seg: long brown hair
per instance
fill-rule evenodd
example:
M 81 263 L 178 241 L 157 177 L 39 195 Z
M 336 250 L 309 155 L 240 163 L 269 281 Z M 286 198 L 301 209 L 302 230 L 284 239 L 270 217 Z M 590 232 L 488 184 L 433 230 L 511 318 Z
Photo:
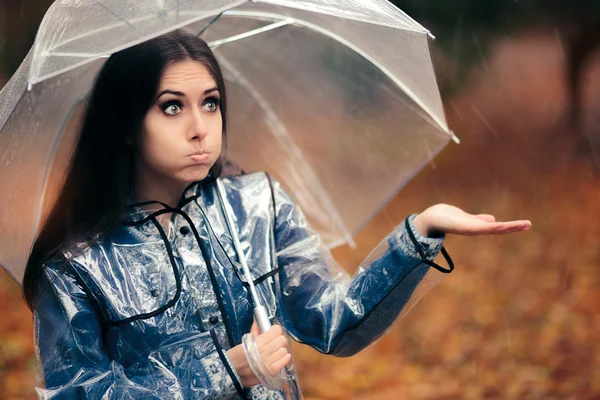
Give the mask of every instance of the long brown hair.
M 39 232 L 27 263 L 23 281 L 23 294 L 30 308 L 35 306 L 35 288 L 44 264 L 60 258 L 64 251 L 77 243 L 80 249 L 103 237 L 119 224 L 134 184 L 133 154 L 128 142 L 140 129 L 144 118 L 151 105 L 166 67 L 175 62 L 189 59 L 203 63 L 215 81 L 220 95 L 223 135 L 225 135 L 227 124 L 227 106 L 224 80 L 217 61 L 207 44 L 196 36 L 180 31 L 175 31 L 113 54 L 106 62 L 98 75 L 89 99 L 77 143 L 64 184 L 53 207 Z M 210 175 L 214 177 L 221 175 L 223 162 L 222 156 L 211 169 Z

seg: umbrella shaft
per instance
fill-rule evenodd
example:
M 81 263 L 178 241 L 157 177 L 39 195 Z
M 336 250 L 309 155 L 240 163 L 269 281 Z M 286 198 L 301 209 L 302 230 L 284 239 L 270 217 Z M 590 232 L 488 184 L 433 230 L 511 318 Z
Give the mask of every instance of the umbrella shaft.
M 221 202 L 222 207 L 229 230 L 231 234 L 234 246 L 240 262 L 242 266 L 243 273 L 248 284 L 255 307 L 254 313 L 261 332 L 267 331 L 270 327 L 270 322 L 265 308 L 261 303 L 259 298 L 243 251 L 229 211 L 225 200 L 226 198 L 226 193 L 221 180 L 217 179 L 217 188 Z

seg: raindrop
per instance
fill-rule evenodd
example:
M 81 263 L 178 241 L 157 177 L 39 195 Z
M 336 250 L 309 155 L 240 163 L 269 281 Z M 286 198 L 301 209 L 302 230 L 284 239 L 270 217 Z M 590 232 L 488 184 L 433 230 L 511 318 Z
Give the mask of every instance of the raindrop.
M 486 72 L 490 71 L 489 70 L 485 56 L 485 55 L 482 48 L 478 38 L 477 37 L 473 32 L 471 35 L 474 43 L 477 48 L 479 54 L 483 65 Z
M 478 117 L 484 124 L 488 129 L 494 136 L 494 137 L 499 138 L 499 136 L 487 119 L 486 119 L 475 105 L 472 105 L 471 107 Z

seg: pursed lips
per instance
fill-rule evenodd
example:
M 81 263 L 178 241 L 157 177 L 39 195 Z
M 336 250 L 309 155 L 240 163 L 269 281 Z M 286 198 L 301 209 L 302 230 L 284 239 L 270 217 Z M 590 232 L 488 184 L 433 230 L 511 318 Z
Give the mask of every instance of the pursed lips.
M 210 158 L 210 153 L 208 152 L 203 151 L 199 151 L 188 155 L 189 158 L 196 163 L 203 163 L 209 160 Z

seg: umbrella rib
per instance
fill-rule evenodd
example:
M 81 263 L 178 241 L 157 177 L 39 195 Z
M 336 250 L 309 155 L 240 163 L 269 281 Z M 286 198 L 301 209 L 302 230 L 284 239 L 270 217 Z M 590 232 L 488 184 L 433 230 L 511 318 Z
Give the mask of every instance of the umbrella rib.
M 56 52 L 51 54 L 53 55 L 51 56 L 58 57 L 67 57 L 86 58 L 108 58 L 110 54 L 92 53 L 80 53 L 60 52 Z
M 211 48 L 215 48 L 223 44 L 225 44 L 267 32 L 274 29 L 293 24 L 294 20 L 290 18 L 285 20 L 268 25 L 236 35 L 221 39 L 209 42 L 208 44 Z
M 197 34 L 195 35 L 199 37 L 202 35 L 223 15 L 223 12 L 222 12 L 218 14 L 204 27 L 203 27 L 201 31 Z
M 297 6 L 293 4 L 286 4 L 284 7 L 302 11 L 307 11 L 332 17 L 348 20 L 395 29 L 400 29 L 412 32 L 427 33 L 430 37 L 434 38 L 427 28 L 426 28 L 399 8 L 393 7 L 412 24 L 401 24 L 404 26 L 400 26 L 380 21 L 376 21 L 355 15 L 339 15 L 339 13 L 329 10 L 324 9 L 314 10 L 308 10 L 302 6 Z M 264 4 L 265 0 L 246 0 L 254 3 L 259 2 Z M 271 1 L 267 1 L 267 3 L 271 3 Z

